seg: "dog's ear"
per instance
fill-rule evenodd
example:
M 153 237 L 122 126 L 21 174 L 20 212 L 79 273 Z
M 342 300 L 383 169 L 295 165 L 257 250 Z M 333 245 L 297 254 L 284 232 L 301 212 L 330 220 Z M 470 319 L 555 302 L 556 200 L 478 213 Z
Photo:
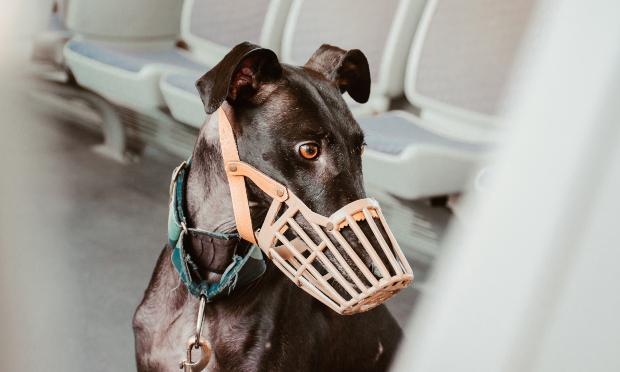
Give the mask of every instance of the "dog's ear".
M 196 86 L 204 105 L 207 115 L 215 112 L 226 99 L 231 103 L 249 99 L 255 95 L 264 83 L 277 79 L 281 74 L 282 68 L 274 52 L 270 50 L 248 42 L 244 42 L 234 47 L 220 62 L 197 81 Z
M 337 47 L 326 44 L 323 44 L 311 57 L 305 66 L 324 75 L 330 81 L 339 89 L 341 93 L 348 92 L 351 97 L 356 101 L 360 103 L 367 102 L 370 94 L 371 80 L 368 61 L 363 53 L 357 49 L 346 51 Z

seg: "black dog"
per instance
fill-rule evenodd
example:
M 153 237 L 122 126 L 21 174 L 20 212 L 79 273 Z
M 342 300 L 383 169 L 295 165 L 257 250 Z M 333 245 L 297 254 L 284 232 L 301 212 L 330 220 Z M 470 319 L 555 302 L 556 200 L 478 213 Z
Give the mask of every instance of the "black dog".
M 351 201 L 364 198 L 361 163 L 364 135 L 341 96 L 345 91 L 358 102 L 366 102 L 370 92 L 370 77 L 367 60 L 359 50 L 346 51 L 329 45 L 322 45 L 303 67 L 280 64 L 273 52 L 248 43 L 237 46 L 216 66 L 196 83 L 208 113 L 212 114 L 221 106 L 229 118 L 237 140 L 240 158 L 283 184 L 317 213 L 328 216 Z M 401 329 L 383 304 L 365 313 L 347 316 L 339 315 L 297 287 L 267 258 L 266 272 L 254 282 L 237 288 L 228 295 L 207 304 L 204 336 L 211 342 L 213 353 L 206 371 L 386 371 L 402 336 Z M 192 296 L 188 307 L 188 289 L 179 283 L 179 276 L 171 261 L 172 248 L 168 245 L 160 256 L 150 283 L 133 319 L 138 371 L 174 371 L 185 357 L 187 339 L 195 333 L 198 301 Z M 187 178 L 186 206 L 188 225 L 211 231 L 229 233 L 237 231 L 219 140 L 217 115 L 212 115 L 200 131 Z M 259 227 L 272 200 L 251 182 L 246 180 L 254 228 Z M 198 269 L 209 282 L 218 282 L 222 276 L 201 266 L 198 259 Z

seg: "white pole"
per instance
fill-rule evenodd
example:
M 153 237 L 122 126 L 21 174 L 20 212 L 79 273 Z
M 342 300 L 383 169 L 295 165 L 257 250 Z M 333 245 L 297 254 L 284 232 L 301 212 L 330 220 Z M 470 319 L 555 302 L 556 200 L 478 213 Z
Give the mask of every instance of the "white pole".
M 535 28 L 539 28 L 540 37 L 528 41 L 521 77 L 516 81 L 508 100 L 506 126 L 510 129 L 504 150 L 496 158 L 497 174 L 488 194 L 474 205 L 472 222 L 463 233 L 454 232 L 446 253 L 440 259 L 434 276 L 432 294 L 424 299 L 407 331 L 410 341 L 401 351 L 392 371 L 620 371 L 620 129 L 620 1 L 557 0 L 541 2 Z

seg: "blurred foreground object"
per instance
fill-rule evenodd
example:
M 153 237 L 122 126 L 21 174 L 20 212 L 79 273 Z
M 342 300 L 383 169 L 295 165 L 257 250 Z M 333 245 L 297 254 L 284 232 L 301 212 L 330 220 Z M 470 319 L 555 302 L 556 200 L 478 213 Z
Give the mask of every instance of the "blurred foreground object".
M 3 70 L 0 74 L 6 74 L 14 71 L 16 67 L 22 67 L 30 59 L 33 49 L 32 40 L 34 36 L 47 28 L 50 20 L 50 15 L 53 5 L 53 0 L 22 0 L 18 1 L 0 0 L 0 5 L 3 9 L 0 12 L 0 66 Z
M 29 60 L 32 49 L 31 37 L 46 27 L 52 5 L 51 1 L 18 1 L 2 0 L 0 4 L 0 98 L 0 172 L 6 176 L 0 179 L 0 299 L 0 369 L 4 371 L 30 371 L 46 368 L 42 359 L 49 355 L 45 347 L 32 359 L 28 358 L 28 350 L 35 347 L 41 333 L 37 332 L 37 325 L 43 324 L 44 318 L 36 309 L 49 300 L 50 294 L 39 294 L 40 285 L 32 273 L 47 274 L 50 270 L 43 270 L 31 261 L 27 249 L 29 244 L 35 244 L 27 228 L 40 222 L 36 217 L 36 207 L 29 192 L 29 183 L 38 182 L 52 193 L 56 186 L 46 180 L 36 180 L 32 178 L 35 167 L 30 151 L 43 144 L 31 124 L 37 119 L 24 110 L 22 96 L 17 88 L 21 82 L 17 80 L 22 72 L 20 68 Z
M 503 152 L 497 158 L 494 179 L 483 201 L 470 194 L 471 222 L 464 231 L 452 231 L 447 252 L 440 258 L 433 280 L 433 295 L 424 299 L 408 331 L 410 343 L 404 346 L 393 371 L 620 371 L 620 249 L 620 230 L 618 226 L 620 211 L 620 44 L 620 3 L 609 1 L 558 1 L 540 3 L 532 30 L 540 30 L 540 38 L 530 40 L 525 50 L 523 74 L 516 77 L 507 105 L 506 126 L 511 129 Z

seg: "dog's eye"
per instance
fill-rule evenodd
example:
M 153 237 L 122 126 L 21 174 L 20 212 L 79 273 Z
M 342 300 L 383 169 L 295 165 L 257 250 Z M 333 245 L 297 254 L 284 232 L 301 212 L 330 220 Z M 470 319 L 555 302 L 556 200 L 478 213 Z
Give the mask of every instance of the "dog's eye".
M 319 151 L 319 146 L 313 143 L 307 143 L 302 145 L 301 145 L 299 149 L 300 155 L 307 159 L 312 159 L 314 158 L 318 155 Z

